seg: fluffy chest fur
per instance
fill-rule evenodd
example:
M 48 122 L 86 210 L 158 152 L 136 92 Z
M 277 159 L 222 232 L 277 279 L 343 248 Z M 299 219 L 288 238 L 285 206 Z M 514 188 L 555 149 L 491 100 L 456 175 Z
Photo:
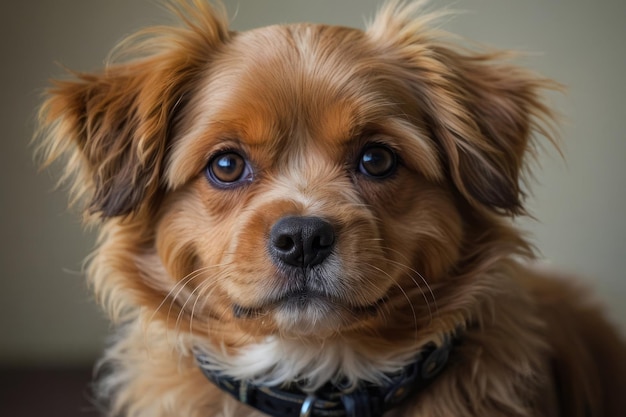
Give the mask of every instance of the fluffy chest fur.
M 204 352 L 217 370 L 237 379 L 252 381 L 260 385 L 278 386 L 288 381 L 305 381 L 301 385 L 305 390 L 313 392 L 329 381 L 337 382 L 341 381 L 350 386 L 356 385 L 360 382 L 383 383 L 387 375 L 398 371 L 416 358 L 415 346 L 407 347 L 403 350 L 377 351 L 366 349 L 357 341 L 351 341 L 340 338 L 318 341 L 291 339 L 282 339 L 273 335 L 258 344 L 253 344 L 245 347 L 234 356 L 212 352 Z

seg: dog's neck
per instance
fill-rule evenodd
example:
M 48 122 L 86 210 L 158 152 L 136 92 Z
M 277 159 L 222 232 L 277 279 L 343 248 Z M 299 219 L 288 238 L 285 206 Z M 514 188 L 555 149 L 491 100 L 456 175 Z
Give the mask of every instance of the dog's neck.
M 268 338 L 265 342 L 248 347 L 235 356 L 230 356 L 220 353 L 196 350 L 196 360 L 208 379 L 243 403 L 276 417 L 283 417 L 305 415 L 318 416 L 327 415 L 320 409 L 333 410 L 333 415 L 348 416 L 364 415 L 362 409 L 368 409 L 368 415 L 379 415 L 398 404 L 411 393 L 430 383 L 446 365 L 449 353 L 457 340 L 457 335 L 446 335 L 440 343 L 428 342 L 416 351 L 415 348 L 393 353 L 369 352 L 343 340 L 330 340 L 323 344 L 316 344 L 301 340 Z
M 209 358 L 215 370 L 240 380 L 246 380 L 265 385 L 280 385 L 289 381 L 302 381 L 302 388 L 308 391 L 314 391 L 329 381 L 339 379 L 351 385 L 364 381 L 377 384 L 385 379 L 385 375 L 400 370 L 414 359 L 415 349 L 408 348 L 394 352 L 373 352 L 341 339 L 331 339 L 323 341 L 310 341 L 299 339 L 284 339 L 276 337 L 269 337 L 263 342 L 245 347 L 233 356 L 221 352 L 211 351 L 204 352 L 205 357 Z

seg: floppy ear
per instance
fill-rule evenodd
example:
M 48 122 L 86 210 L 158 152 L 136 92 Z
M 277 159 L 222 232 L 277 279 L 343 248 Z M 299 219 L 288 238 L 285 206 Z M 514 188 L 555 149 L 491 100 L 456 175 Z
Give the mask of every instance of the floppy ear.
M 107 66 L 103 72 L 95 74 L 74 74 L 74 80 L 55 81 L 40 112 L 44 141 L 45 165 L 65 154 L 67 158 L 65 178 L 73 176 L 74 199 L 85 196 L 89 199 L 88 212 L 106 217 L 121 216 L 139 211 L 142 206 L 153 206 L 162 186 L 162 172 L 171 128 L 176 109 L 185 99 L 215 50 L 229 36 L 224 10 L 216 10 L 203 1 L 180 3 L 174 11 L 187 25 L 182 28 L 155 28 L 142 31 L 122 44 L 119 52 L 131 57 L 130 61 Z
M 523 213 L 523 191 L 520 185 L 520 176 L 534 133 L 540 133 L 549 139 L 551 112 L 542 101 L 541 95 L 546 88 L 554 88 L 555 84 L 516 67 L 498 62 L 498 54 L 475 55 L 464 55 L 446 47 L 432 46 L 433 56 L 449 74 L 420 73 L 417 78 L 416 90 L 426 109 L 426 119 L 443 153 L 450 177 L 461 194 L 472 203 L 479 203 L 502 213 L 513 215 Z M 444 83 L 431 82 L 431 78 L 443 77 Z
M 553 114 L 543 101 L 542 95 L 546 89 L 559 89 L 558 84 L 505 62 L 506 53 L 477 53 L 446 42 L 446 34 L 431 29 L 429 24 L 437 15 L 427 15 L 419 19 L 412 18 L 416 5 L 402 7 L 392 2 L 375 20 L 369 32 L 399 68 L 399 73 L 406 81 L 422 112 L 422 117 L 440 150 L 443 163 L 451 180 L 460 194 L 474 206 L 487 207 L 500 213 L 511 215 L 523 213 L 523 192 L 520 185 L 520 178 L 527 152 L 532 146 L 533 133 L 539 133 L 551 140 Z

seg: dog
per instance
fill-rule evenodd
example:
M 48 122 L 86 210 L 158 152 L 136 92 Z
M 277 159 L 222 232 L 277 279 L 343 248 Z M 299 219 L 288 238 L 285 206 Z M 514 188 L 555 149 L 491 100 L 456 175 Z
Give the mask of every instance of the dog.
M 366 30 L 311 24 L 278 25 L 239 33 L 230 30 L 224 7 L 199 0 L 181 0 L 169 4 L 181 23 L 177 26 L 146 29 L 121 44 L 114 60 L 98 73 L 77 73 L 53 83 L 41 109 L 40 149 L 45 165 L 61 160 L 73 202 L 84 208 L 85 222 L 100 229 L 98 245 L 86 270 L 96 297 L 116 325 L 116 333 L 100 364 L 95 392 L 110 416 L 405 416 L 424 417 L 623 416 L 626 409 L 626 344 L 574 278 L 537 267 L 533 248 L 510 219 L 525 214 L 523 186 L 528 159 L 543 140 L 558 145 L 554 114 L 543 98 L 547 91 L 561 89 L 556 83 L 512 64 L 508 53 L 463 46 L 433 25 L 439 14 L 422 12 L 423 5 L 392 2 L 383 6 Z

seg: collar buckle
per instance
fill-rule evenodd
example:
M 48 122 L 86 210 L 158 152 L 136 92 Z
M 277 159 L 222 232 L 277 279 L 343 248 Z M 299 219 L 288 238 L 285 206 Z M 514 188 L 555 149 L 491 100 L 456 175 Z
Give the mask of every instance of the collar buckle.
M 299 417 L 313 417 L 312 410 L 313 412 L 313 406 L 317 398 L 313 395 L 308 395 L 305 399 L 300 410 L 300 412 Z

